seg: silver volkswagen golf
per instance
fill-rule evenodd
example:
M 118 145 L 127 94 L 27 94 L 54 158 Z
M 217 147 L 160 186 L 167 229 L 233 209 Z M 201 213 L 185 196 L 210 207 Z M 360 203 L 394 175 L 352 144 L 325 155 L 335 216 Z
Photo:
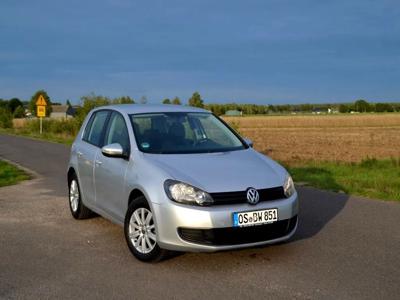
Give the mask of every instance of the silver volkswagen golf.
M 186 106 L 164 105 L 139 105 L 134 104 L 102 107 L 92 110 L 86 119 L 72 146 L 68 170 L 69 202 L 71 213 L 75 219 L 89 218 L 94 212 L 124 227 L 125 240 L 134 256 L 143 261 L 158 261 L 171 251 L 214 251 L 256 246 L 285 241 L 293 235 L 297 227 L 298 197 L 291 177 L 281 165 L 254 150 L 250 141 L 242 138 L 222 120 L 206 110 Z

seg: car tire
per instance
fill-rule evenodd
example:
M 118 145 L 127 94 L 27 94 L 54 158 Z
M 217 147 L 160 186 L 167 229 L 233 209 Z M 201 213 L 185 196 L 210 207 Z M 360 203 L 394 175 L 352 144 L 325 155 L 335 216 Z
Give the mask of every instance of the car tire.
M 81 192 L 78 179 L 77 178 L 76 174 L 72 174 L 71 178 L 69 181 L 69 205 L 72 216 L 76 219 L 85 219 L 90 218 L 93 214 L 91 210 L 84 205 L 82 201 Z
M 128 247 L 133 255 L 138 259 L 144 262 L 157 262 L 162 260 L 168 256 L 171 252 L 167 250 L 160 248 L 156 240 L 156 234 L 154 221 L 151 209 L 145 197 L 141 196 L 132 201 L 128 208 L 125 219 L 124 226 L 124 231 L 125 237 Z

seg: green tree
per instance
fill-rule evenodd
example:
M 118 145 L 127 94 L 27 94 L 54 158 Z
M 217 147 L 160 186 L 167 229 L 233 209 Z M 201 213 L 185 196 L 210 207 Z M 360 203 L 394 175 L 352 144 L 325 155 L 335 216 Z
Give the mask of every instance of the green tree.
M 127 96 L 121 96 L 123 97 L 118 97 L 113 99 L 112 102 L 114 104 L 134 104 L 135 102 L 131 97 Z
M 100 106 L 105 106 L 111 104 L 111 100 L 107 97 L 90 93 L 89 95 L 83 96 L 81 98 L 81 106 L 77 111 L 76 118 L 75 118 L 78 123 L 79 127 L 82 124 L 87 114 L 93 109 Z
M 23 106 L 18 106 L 15 110 L 13 114 L 14 118 L 24 118 L 25 116 L 25 108 L 24 110 Z
M 393 106 L 391 104 L 387 103 L 376 103 L 375 106 L 375 111 L 378 112 L 393 112 L 394 110 Z
M 354 105 L 355 111 L 360 112 L 367 112 L 371 110 L 370 108 L 370 104 L 365 100 L 362 99 L 355 101 Z
M 272 113 L 275 113 L 277 111 L 275 106 L 273 105 L 269 105 L 268 107 L 268 111 Z
M 94 108 L 101 106 L 109 105 L 111 104 L 111 100 L 107 97 L 101 95 L 97 95 L 93 93 L 90 94 L 82 97 L 81 98 L 81 105 L 83 110 L 87 112 L 86 115 L 91 110 Z
M 0 108 L 7 108 L 8 110 L 8 101 L 5 100 L 0 98 Z
M 199 93 L 198 92 L 194 92 L 190 99 L 189 97 L 188 103 L 190 106 L 203 108 L 204 106 L 204 102 Z
M 32 115 L 36 115 L 36 110 L 37 112 L 36 106 L 36 102 L 41 94 L 43 96 L 46 102 L 46 116 L 49 116 L 52 110 L 51 107 L 51 102 L 50 98 L 45 90 L 38 90 L 31 98 L 30 102 L 29 103 L 29 110 L 31 111 Z
M 13 98 L 8 101 L 8 107 L 11 113 L 13 114 L 15 111 L 19 106 L 23 106 L 22 102 L 17 98 Z
M 179 105 L 181 105 L 181 99 L 180 101 L 179 97 L 175 97 L 172 101 L 172 104 Z
M 300 111 L 303 112 L 312 112 L 313 110 L 313 106 L 310 104 L 301 104 L 299 108 Z
M 168 98 L 165 99 L 161 102 L 164 104 L 171 104 L 171 100 Z
M 225 105 L 221 104 L 208 104 L 210 105 L 206 105 L 205 108 L 212 111 L 215 115 L 220 116 L 225 114 Z
M 13 121 L 12 123 L 13 117 L 11 113 L 8 109 L 4 108 L 0 108 L 0 128 L 12 128 L 13 126 Z
M 339 112 L 342 113 L 348 113 L 350 110 L 349 105 L 345 104 L 340 104 L 339 107 Z

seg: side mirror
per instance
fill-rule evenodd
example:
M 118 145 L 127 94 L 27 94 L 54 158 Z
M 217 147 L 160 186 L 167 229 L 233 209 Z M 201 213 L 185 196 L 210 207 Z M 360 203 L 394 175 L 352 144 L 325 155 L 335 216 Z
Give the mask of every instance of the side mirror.
M 101 150 L 103 155 L 107 157 L 126 158 L 127 158 L 127 156 L 122 147 L 119 143 L 114 143 L 112 144 L 111 144 L 103 146 Z
M 247 138 L 244 138 L 244 140 L 249 147 L 253 147 L 253 141 Z

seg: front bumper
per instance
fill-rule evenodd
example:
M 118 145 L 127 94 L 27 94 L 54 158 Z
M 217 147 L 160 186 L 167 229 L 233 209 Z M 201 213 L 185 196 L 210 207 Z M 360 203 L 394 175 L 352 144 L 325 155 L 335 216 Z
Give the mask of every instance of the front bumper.
M 284 241 L 290 238 L 295 232 L 297 228 L 298 202 L 298 197 L 296 192 L 290 198 L 270 201 L 261 202 L 256 205 L 244 204 L 202 207 L 179 204 L 174 202 L 169 199 L 161 204 L 153 204 L 153 208 L 156 220 L 158 243 L 161 248 L 178 251 L 209 252 L 242 248 L 270 244 Z M 232 214 L 235 212 L 269 209 L 270 208 L 278 208 L 278 222 L 272 224 L 238 228 L 233 226 L 233 221 Z

